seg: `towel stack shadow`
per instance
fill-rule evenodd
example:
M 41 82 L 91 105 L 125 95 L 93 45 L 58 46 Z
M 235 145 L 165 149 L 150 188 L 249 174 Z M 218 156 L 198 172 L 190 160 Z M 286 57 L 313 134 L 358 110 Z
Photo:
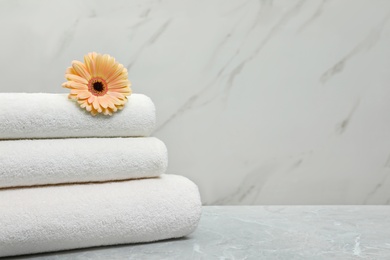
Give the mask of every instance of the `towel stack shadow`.
M 185 177 L 165 173 L 168 162 L 167 149 L 163 142 L 154 137 L 150 137 L 155 125 L 155 107 L 150 98 L 140 94 L 131 94 L 124 109 L 111 116 L 92 116 L 81 109 L 64 94 L 22 93 L 1 93 L 0 99 L 0 257 L 107 245 L 148 242 L 185 236 L 193 232 L 198 224 L 201 212 L 201 202 L 197 186 Z

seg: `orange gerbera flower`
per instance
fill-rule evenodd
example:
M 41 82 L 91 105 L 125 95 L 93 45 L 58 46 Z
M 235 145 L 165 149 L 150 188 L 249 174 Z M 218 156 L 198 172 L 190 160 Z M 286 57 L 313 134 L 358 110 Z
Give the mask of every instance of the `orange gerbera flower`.
M 84 56 L 84 63 L 77 61 L 72 61 L 72 66 L 67 69 L 65 76 L 68 81 L 62 84 L 63 87 L 71 89 L 70 90 L 69 98 L 75 100 L 79 103 L 81 108 L 84 108 L 93 115 L 100 113 L 107 115 L 111 115 L 119 109 L 122 109 L 127 101 L 127 96 L 131 95 L 130 82 L 128 79 L 127 69 L 123 65 L 116 62 L 114 58 L 106 54 L 104 55 L 93 52 Z

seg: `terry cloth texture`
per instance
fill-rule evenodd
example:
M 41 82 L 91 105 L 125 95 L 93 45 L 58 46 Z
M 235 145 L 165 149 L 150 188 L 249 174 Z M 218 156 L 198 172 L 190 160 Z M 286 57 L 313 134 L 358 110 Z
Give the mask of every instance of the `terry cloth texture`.
M 201 202 L 197 186 L 185 177 L 164 174 L 156 178 L 94 184 L 84 184 L 38 187 L 0 190 L 0 256 L 8 256 L 107 245 L 154 241 L 164 239 L 186 236 L 194 231 L 199 221 L 201 214 Z
M 94 182 L 114 180 L 155 177 L 165 173 L 168 162 L 167 149 L 163 142 L 153 136 L 143 138 L 93 138 L 59 139 L 13 140 L 0 141 L 0 188 L 7 187 L 41 185 L 49 184 L 68 183 Z
M 99 115 L 93 117 L 90 113 L 79 107 L 78 103 L 68 99 L 66 94 L 30 93 L 0 93 L 0 139 L 49 138 L 84 137 L 134 137 L 149 136 L 154 129 L 156 118 L 154 105 L 150 98 L 141 94 L 133 94 L 128 97 L 128 101 L 125 105 L 122 111 L 118 111 L 111 116 Z

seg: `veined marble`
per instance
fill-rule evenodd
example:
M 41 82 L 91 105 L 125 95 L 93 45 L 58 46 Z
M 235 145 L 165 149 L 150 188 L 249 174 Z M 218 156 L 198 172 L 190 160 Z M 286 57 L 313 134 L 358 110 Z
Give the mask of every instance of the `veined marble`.
M 2 0 L 0 4 L 0 46 L 1 92 L 67 92 L 61 85 L 66 67 L 75 59 L 79 60 L 90 51 L 109 53 L 128 68 L 134 91 L 151 96 L 157 107 L 158 124 L 154 135 L 167 143 L 170 164 L 167 172 L 186 176 L 198 183 L 204 204 L 390 204 L 390 0 L 271 1 L 240 0 L 190 1 L 171 0 L 153 1 L 54 1 L 48 0 L 28 1 Z

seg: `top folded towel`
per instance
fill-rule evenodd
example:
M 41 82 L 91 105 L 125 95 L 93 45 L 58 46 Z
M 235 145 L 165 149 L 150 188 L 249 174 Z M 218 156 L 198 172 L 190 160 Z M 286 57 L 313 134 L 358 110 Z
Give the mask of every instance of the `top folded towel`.
M 66 94 L 30 93 L 0 93 L 0 139 L 46 138 L 87 137 L 138 137 L 149 136 L 153 130 L 155 125 L 155 108 L 153 103 L 149 97 L 141 94 L 133 94 L 128 97 L 128 101 L 123 110 L 116 113 L 112 116 L 106 116 L 100 115 L 93 117 L 88 112 L 84 111 L 74 102 L 68 99 Z

